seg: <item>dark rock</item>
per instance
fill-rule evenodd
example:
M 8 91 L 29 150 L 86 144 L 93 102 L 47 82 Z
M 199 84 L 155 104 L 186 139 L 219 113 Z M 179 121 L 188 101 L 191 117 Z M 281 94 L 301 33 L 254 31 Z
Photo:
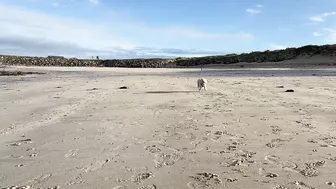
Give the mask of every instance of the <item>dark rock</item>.
M 268 173 L 264 176 L 266 177 L 273 178 L 278 177 L 278 175 L 273 173 Z
M 86 91 L 91 91 L 98 90 L 98 88 L 91 88 L 93 89 L 89 89 Z
M 293 89 L 289 89 L 284 92 L 294 92 L 294 90 Z
M 118 88 L 120 89 L 128 89 L 128 87 L 124 86 L 120 87 Z

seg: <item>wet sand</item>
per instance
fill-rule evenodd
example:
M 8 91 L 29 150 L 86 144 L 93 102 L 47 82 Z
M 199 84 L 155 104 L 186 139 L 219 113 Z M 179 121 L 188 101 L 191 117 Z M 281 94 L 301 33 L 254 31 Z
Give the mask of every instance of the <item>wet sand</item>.
M 154 189 L 167 188 L 171 189 L 230 188 L 264 188 L 270 189 L 299 188 L 303 189 L 322 188 L 335 188 L 336 176 L 336 77 L 330 74 L 326 76 L 310 75 L 289 77 L 281 74 L 266 77 L 262 77 L 265 70 L 258 75 L 246 75 L 240 76 L 229 72 L 233 77 L 208 71 L 201 74 L 209 81 L 208 91 L 197 92 L 196 77 L 200 76 L 197 70 L 187 69 L 51 68 L 34 68 L 33 70 L 48 73 L 41 75 L 15 76 L 0 76 L 0 188 L 15 186 L 35 188 L 51 188 Z M 331 70 L 322 70 L 318 73 L 329 73 Z M 20 70 L 32 70 L 25 68 L 20 66 Z M 129 89 L 118 89 L 126 85 Z M 291 88 L 295 92 L 284 92 Z

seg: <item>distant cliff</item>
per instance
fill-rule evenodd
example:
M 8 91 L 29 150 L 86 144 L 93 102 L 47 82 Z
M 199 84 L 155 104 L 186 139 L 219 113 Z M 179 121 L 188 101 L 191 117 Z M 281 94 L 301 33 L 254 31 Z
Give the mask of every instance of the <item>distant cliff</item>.
M 187 67 L 212 64 L 216 65 L 220 65 L 240 63 L 255 63 L 277 62 L 293 60 L 300 58 L 307 60 L 316 57 L 328 57 L 329 64 L 336 66 L 336 45 L 325 45 L 321 46 L 313 45 L 309 45 L 297 48 L 289 48 L 281 50 L 254 52 L 239 54 L 230 54 L 219 56 L 212 56 L 192 58 L 159 59 L 122 59 L 100 60 L 78 59 L 74 58 L 50 57 L 34 57 L 16 56 L 0 55 L 0 63 L 7 65 L 41 66 L 74 66 L 97 67 L 108 67 L 151 68 L 183 67 Z

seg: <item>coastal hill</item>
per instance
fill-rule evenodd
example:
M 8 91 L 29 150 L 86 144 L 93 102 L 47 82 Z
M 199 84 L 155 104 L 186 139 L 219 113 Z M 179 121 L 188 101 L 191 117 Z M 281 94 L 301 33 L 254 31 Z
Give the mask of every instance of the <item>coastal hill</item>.
M 0 55 L 0 64 L 7 65 L 38 66 L 79 66 L 102 67 L 108 67 L 151 68 L 196 67 L 202 66 L 203 67 L 208 67 L 212 66 L 216 67 L 227 66 L 236 66 L 243 67 L 251 65 L 266 66 L 270 66 L 275 65 L 279 66 L 292 67 L 303 65 L 308 66 L 336 66 L 336 44 L 334 45 L 309 45 L 296 48 L 288 48 L 280 50 L 275 50 L 271 51 L 267 50 L 262 52 L 258 51 L 248 53 L 213 56 L 186 58 L 164 59 L 157 58 L 153 59 L 120 59 L 98 60 L 87 59 L 65 58 L 56 56 L 42 57 L 13 56 L 9 55 Z

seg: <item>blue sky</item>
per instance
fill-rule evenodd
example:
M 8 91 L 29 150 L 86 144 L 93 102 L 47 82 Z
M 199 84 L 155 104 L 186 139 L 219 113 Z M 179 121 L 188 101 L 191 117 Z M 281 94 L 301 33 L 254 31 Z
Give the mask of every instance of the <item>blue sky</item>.
M 213 0 L 155 0 L 16 0 L 0 0 L 0 54 L 31 55 L 35 56 L 62 55 L 68 57 L 90 58 L 97 55 L 103 58 L 135 58 L 196 56 L 219 55 L 229 53 L 239 53 L 260 50 L 270 50 L 314 44 L 329 44 L 336 43 L 336 0 Z

